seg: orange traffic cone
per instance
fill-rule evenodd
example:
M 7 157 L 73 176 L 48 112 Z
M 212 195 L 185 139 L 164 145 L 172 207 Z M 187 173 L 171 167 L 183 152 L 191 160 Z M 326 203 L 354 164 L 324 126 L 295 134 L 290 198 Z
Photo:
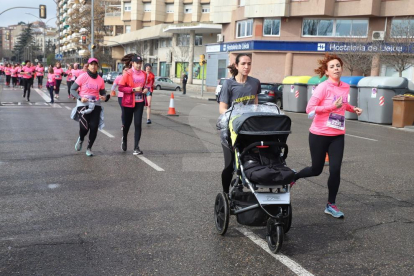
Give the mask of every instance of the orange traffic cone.
M 327 166 L 329 165 L 329 157 L 327 152 L 326 154 L 325 161 L 324 165 Z
M 169 109 L 167 116 L 179 116 L 176 113 L 174 103 L 174 94 L 172 93 L 171 95 Z

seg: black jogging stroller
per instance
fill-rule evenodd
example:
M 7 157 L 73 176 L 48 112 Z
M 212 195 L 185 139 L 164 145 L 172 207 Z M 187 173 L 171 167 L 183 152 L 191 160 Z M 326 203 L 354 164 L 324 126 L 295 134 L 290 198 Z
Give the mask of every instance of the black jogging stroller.
M 288 147 L 286 143 L 288 136 L 291 132 L 291 120 L 288 116 L 280 114 L 279 108 L 275 106 L 278 112 L 250 112 L 229 116 L 229 128 L 231 139 L 231 145 L 234 149 L 235 161 L 233 178 L 228 195 L 222 192 L 216 196 L 214 214 L 216 228 L 219 234 L 224 235 L 228 227 L 230 215 L 235 215 L 239 224 L 251 226 L 266 226 L 266 238 L 269 248 L 273 253 L 277 253 L 281 248 L 285 234 L 289 231 L 292 221 L 292 209 L 290 199 L 290 185 L 294 180 L 295 171 L 287 167 L 285 161 L 288 155 Z

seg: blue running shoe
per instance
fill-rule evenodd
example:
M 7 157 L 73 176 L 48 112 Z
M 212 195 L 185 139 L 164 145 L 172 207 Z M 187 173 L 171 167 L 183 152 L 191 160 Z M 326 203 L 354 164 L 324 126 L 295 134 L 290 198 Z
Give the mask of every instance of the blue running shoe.
M 93 153 L 90 148 L 87 148 L 86 153 L 87 156 L 92 157 L 93 155 Z
M 75 149 L 78 151 L 80 151 L 82 149 L 82 145 L 83 141 L 80 140 L 80 137 L 79 137 L 75 145 Z
M 339 211 L 339 210 L 335 204 L 330 204 L 329 202 L 326 206 L 325 213 L 331 215 L 336 218 L 344 218 L 344 216 L 343 212 Z

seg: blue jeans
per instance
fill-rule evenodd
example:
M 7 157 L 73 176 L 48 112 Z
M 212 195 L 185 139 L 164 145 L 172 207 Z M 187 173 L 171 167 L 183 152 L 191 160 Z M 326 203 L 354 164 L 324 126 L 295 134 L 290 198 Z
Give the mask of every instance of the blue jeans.
M 51 101 L 51 103 L 54 103 L 54 94 L 53 96 L 54 87 L 53 86 L 49 86 L 48 89 L 50 95 Z

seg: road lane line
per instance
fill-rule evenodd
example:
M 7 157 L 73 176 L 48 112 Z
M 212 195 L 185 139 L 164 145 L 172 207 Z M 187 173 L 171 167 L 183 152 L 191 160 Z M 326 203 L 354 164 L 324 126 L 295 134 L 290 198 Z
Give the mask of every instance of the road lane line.
M 43 91 L 37 88 L 33 89 L 47 102 L 50 102 L 51 100 L 49 96 L 45 95 L 45 93 L 43 93 Z
M 146 163 L 157 171 L 161 172 L 162 171 L 166 171 L 160 167 L 145 157 L 141 156 L 136 156 L 140 159 Z
M 66 109 L 71 110 L 73 109 L 67 106 L 65 106 Z
M 308 271 L 296 262 L 291 259 L 283 254 L 280 253 L 276 254 L 272 253 L 268 247 L 267 242 L 262 239 L 252 232 L 247 229 L 243 227 L 237 227 L 236 229 L 256 244 L 268 253 L 277 260 L 283 264 L 287 267 L 297 275 L 304 276 L 313 276 L 313 274 Z
M 115 138 L 115 136 L 114 136 L 108 132 L 104 130 L 98 130 L 110 138 Z
M 378 140 L 368 138 L 354 135 L 346 134 L 344 135 L 357 138 L 373 141 L 378 142 Z

